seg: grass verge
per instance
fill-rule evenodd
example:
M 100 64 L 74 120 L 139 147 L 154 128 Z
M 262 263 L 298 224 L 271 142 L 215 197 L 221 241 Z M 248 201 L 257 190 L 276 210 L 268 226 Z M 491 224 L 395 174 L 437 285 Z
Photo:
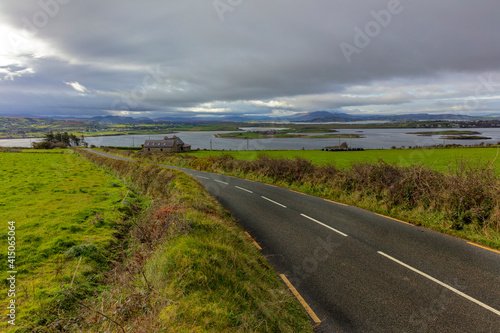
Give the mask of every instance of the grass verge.
M 107 289 L 94 298 L 86 300 L 86 305 L 72 321 L 64 323 L 72 330 L 77 329 L 87 332 L 119 331 L 150 332 L 211 332 L 215 331 L 234 332 L 246 331 L 265 332 L 313 332 L 307 315 L 256 248 L 226 210 L 194 180 L 183 173 L 136 162 L 118 161 L 82 151 L 82 155 L 98 165 L 135 184 L 142 193 L 152 199 L 150 207 L 143 211 L 130 231 L 128 247 L 108 278 Z

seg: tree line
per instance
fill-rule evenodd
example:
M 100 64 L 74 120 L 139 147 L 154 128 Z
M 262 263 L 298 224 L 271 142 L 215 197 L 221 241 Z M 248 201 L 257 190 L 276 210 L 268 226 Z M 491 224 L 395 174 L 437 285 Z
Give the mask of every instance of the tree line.
M 79 137 L 74 134 L 70 134 L 66 132 L 60 133 L 61 132 L 54 133 L 51 131 L 44 135 L 43 140 L 44 141 L 33 143 L 33 148 L 38 149 L 46 149 L 61 148 L 74 147 L 85 146 L 89 145 L 84 141 L 84 136 Z

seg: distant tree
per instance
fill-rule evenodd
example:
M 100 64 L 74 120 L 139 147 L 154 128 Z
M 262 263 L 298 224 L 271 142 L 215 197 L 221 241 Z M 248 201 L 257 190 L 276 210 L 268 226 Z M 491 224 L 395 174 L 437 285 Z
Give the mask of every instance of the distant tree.
M 62 149 L 64 149 L 68 147 L 65 143 L 61 142 L 58 142 L 54 144 L 53 148 Z
M 343 142 L 340 146 L 340 148 L 348 148 L 348 146 L 347 142 Z
M 69 144 L 72 146 L 76 146 L 76 147 L 80 146 L 80 143 L 81 139 L 76 136 L 77 135 L 71 134 L 69 137 Z
M 49 132 L 45 134 L 45 138 L 44 142 L 45 141 L 49 142 L 54 143 L 56 142 L 55 137 L 52 131 Z
M 54 134 L 52 130 L 44 135 L 44 144 L 38 145 L 36 147 L 47 147 L 38 149 L 49 149 L 53 148 L 57 144 L 58 147 L 62 147 L 75 146 L 75 147 L 82 146 L 88 146 L 88 144 L 84 141 L 84 137 L 79 138 L 74 134 L 69 134 L 66 132 L 62 133 L 58 132 Z
M 33 148 L 36 149 L 53 149 L 54 147 L 54 143 L 47 141 L 42 141 L 40 142 L 36 142 L 32 143 Z
M 65 132 L 61 134 L 61 138 L 60 142 L 61 142 L 69 146 L 70 146 L 70 137 L 68 133 L 66 132 Z

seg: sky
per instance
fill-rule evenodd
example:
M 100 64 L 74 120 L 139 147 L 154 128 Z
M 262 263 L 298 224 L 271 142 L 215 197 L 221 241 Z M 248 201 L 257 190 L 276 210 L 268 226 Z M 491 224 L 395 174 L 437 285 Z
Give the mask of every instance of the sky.
M 474 115 L 500 114 L 500 7 L 497 0 L 373 0 L 367 1 L 329 0 L 194 0 L 173 1 L 138 0 L 1 0 L 0 5 L 0 115 L 87 117 L 111 115 L 138 117 L 178 117 L 271 116 L 280 119 L 302 112 L 327 111 L 356 114 L 448 113 Z

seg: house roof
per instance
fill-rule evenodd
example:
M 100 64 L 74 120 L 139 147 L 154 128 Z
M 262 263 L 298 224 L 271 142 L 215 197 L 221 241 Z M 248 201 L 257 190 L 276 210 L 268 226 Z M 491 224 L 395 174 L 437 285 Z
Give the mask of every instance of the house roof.
M 172 148 L 175 142 L 177 146 L 186 146 L 183 141 L 179 138 L 175 136 L 171 138 L 166 137 L 162 140 L 146 140 L 144 146 L 144 147 L 153 148 Z

